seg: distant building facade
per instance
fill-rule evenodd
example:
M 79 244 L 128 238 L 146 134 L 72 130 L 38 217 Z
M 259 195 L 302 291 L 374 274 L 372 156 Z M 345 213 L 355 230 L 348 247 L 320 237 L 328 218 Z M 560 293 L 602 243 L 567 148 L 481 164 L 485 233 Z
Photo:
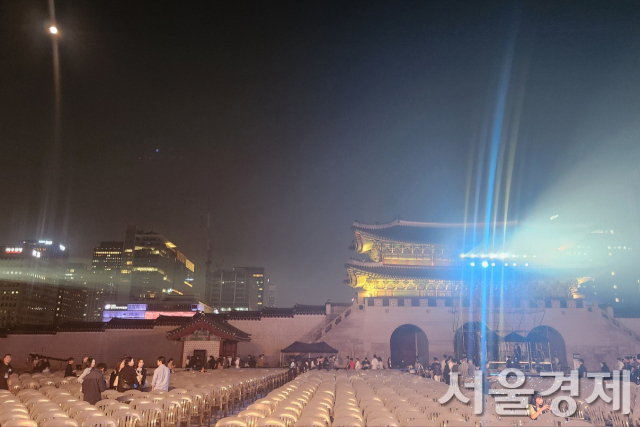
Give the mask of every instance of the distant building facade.
M 266 293 L 265 304 L 264 302 L 264 307 L 276 307 L 276 285 L 270 283 L 268 278 L 267 280 L 267 284 L 265 289 Z
M 12 280 L 30 283 L 41 283 L 58 284 L 63 277 L 64 271 L 68 258 L 68 253 L 64 245 L 50 240 L 21 240 L 18 245 L 12 246 L 0 246 L 0 279 Z
M 192 296 L 166 296 L 162 299 L 155 299 L 144 302 L 139 302 L 131 303 L 127 301 L 121 302 L 116 301 L 112 302 L 107 302 L 104 306 L 102 322 L 109 322 L 112 318 L 129 319 L 142 319 L 151 320 L 156 319 L 161 316 L 186 317 L 191 317 L 196 313 L 213 313 L 213 308 Z
M 211 274 L 210 284 L 205 290 L 205 302 L 212 307 L 220 311 L 250 311 L 259 310 L 262 306 L 259 299 L 259 291 L 264 297 L 264 268 L 260 267 L 237 267 L 230 269 L 218 269 Z
M 154 232 L 144 232 L 135 226 L 128 226 L 126 230 L 122 258 L 122 264 L 117 295 L 120 301 L 128 300 L 136 301 L 162 298 L 164 294 L 173 295 L 184 295 L 193 293 L 194 265 L 176 246 L 164 236 Z
M 88 299 L 87 314 L 87 321 L 102 321 L 103 307 L 107 301 L 117 299 L 122 267 L 124 241 L 102 241 L 98 247 L 94 248 L 91 269 L 92 280 L 91 281 L 91 292 Z

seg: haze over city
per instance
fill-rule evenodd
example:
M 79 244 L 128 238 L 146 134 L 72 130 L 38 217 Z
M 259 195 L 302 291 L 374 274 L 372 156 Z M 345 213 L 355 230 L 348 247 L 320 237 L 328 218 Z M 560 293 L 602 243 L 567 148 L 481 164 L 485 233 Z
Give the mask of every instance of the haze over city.
M 72 261 L 88 262 L 99 241 L 122 240 L 128 223 L 166 235 L 196 264 L 196 290 L 203 290 L 206 238 L 201 219 L 211 212 L 214 264 L 224 266 L 265 266 L 268 278 L 278 286 L 278 306 L 351 299 L 353 292 L 344 282 L 353 222 L 386 222 L 395 218 L 433 222 L 504 220 L 531 221 L 548 221 L 554 216 L 569 223 L 591 223 L 618 231 L 637 243 L 640 214 L 640 75 L 640 9 L 634 2 L 248 2 L 56 1 L 60 70 L 60 145 L 54 144 L 55 101 L 49 12 L 46 1 L 24 0 L 0 3 L 1 130 L 4 150 L 0 160 L 0 244 L 9 245 L 28 238 L 48 238 L 65 243 Z

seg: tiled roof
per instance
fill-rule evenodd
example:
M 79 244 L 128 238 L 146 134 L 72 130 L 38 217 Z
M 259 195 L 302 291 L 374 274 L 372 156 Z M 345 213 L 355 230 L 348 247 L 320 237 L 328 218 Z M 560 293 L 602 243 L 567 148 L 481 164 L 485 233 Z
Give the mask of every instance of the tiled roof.
M 461 280 L 461 273 L 459 269 L 448 267 L 435 267 L 413 266 L 391 266 L 380 263 L 350 262 L 345 265 L 345 267 L 383 277 L 396 278 L 424 278 L 438 280 Z
M 104 332 L 105 328 L 105 324 L 102 322 L 65 322 L 57 327 L 57 332 Z
M 16 335 L 32 334 L 47 335 L 55 335 L 57 330 L 54 325 L 17 325 L 10 328 L 9 334 Z
M 249 341 L 251 335 L 227 323 L 223 316 L 219 315 L 198 313 L 191 318 L 190 321 L 167 333 L 167 339 L 176 340 L 184 336 L 191 334 L 197 330 L 201 329 L 205 329 L 220 337 L 227 339 L 241 341 Z
M 325 305 L 306 305 L 296 304 L 293 308 L 294 314 L 314 315 L 326 314 L 326 309 Z
M 463 265 L 448 267 L 408 266 L 399 266 L 385 265 L 380 263 L 355 261 L 351 261 L 344 266 L 352 270 L 365 272 L 376 276 L 401 279 L 406 278 L 462 281 L 475 281 L 481 279 L 487 270 L 478 265 L 474 267 Z M 498 265 L 489 269 L 497 269 L 501 273 L 487 280 L 507 280 L 511 281 L 544 280 L 551 278 L 558 280 L 572 280 L 576 277 L 577 271 L 571 268 L 559 269 L 544 269 L 529 267 L 507 267 L 503 269 L 500 261 L 486 260 Z
M 235 311 L 224 314 L 228 320 L 260 320 L 262 316 L 261 311 Z
M 140 319 L 129 319 L 113 318 L 105 324 L 105 329 L 153 329 L 155 324 L 155 320 Z
M 425 223 L 396 220 L 389 223 L 381 224 L 366 224 L 355 222 L 352 227 L 353 232 L 360 232 L 377 237 L 382 240 L 408 243 L 454 245 L 459 247 L 463 241 L 472 242 L 475 234 L 477 241 L 482 241 L 487 224 L 442 223 Z M 495 230 L 496 236 L 500 234 L 504 227 L 505 223 L 498 223 L 491 227 Z M 507 227 L 514 227 L 516 223 L 507 223 Z M 494 230 L 491 235 L 494 236 Z
M 155 326 L 178 326 L 186 323 L 190 321 L 193 317 L 177 316 L 164 316 L 162 315 L 155 319 Z

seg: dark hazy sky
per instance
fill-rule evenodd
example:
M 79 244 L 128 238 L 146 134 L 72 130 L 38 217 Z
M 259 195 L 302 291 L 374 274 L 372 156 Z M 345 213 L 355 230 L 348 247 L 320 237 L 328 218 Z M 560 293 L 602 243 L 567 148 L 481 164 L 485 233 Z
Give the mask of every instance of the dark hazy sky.
M 489 149 L 501 82 L 507 83 L 504 123 L 497 134 L 504 147 L 517 143 L 510 203 L 513 219 L 565 209 L 583 219 L 639 224 L 640 8 L 638 2 L 386 1 L 270 2 L 58 0 L 62 99 L 61 149 L 53 154 L 53 81 L 51 43 L 47 35 L 48 13 L 46 0 L 0 2 L 0 244 L 10 244 L 22 238 L 51 237 L 67 243 L 73 259 L 88 261 L 99 240 L 121 240 L 127 223 L 167 235 L 195 264 L 202 287 L 206 242 L 199 218 L 211 210 L 215 261 L 226 266 L 263 266 L 278 289 L 278 305 L 348 300 L 353 292 L 343 283 L 353 220 L 382 223 L 393 219 L 462 222 L 469 175 L 472 192 L 484 182 Z M 56 218 L 44 236 L 36 236 L 46 188 L 53 192 L 47 218 Z M 467 173 L 470 154 L 474 173 Z

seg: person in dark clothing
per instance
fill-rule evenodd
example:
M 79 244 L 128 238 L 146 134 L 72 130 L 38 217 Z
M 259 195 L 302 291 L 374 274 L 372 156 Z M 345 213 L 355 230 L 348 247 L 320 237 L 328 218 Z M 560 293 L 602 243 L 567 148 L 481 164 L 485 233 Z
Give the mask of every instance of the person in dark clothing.
M 587 370 L 585 365 L 584 363 L 584 359 L 579 359 L 580 367 L 579 365 L 578 372 L 578 377 L 581 378 L 586 378 L 587 374 Z
M 449 384 L 450 382 L 450 377 L 451 369 L 450 358 L 447 358 L 443 372 L 443 379 L 446 384 Z
M 249 355 L 249 360 L 248 362 L 249 368 L 255 368 L 257 363 L 256 359 L 251 355 L 250 357 Z
M 141 388 L 145 387 L 147 375 L 147 371 L 144 367 L 144 360 L 139 358 L 136 362 L 136 376 L 139 384 L 139 388 Z
M 434 357 L 434 361 L 431 366 L 432 376 L 432 378 L 436 381 L 440 382 L 442 379 L 442 366 L 437 357 Z
M 34 361 L 33 370 L 32 368 L 32 373 L 42 373 L 43 369 L 43 361 L 37 356 L 35 356 Z
M 9 390 L 11 386 L 11 379 L 10 377 L 13 372 L 12 364 L 10 364 L 11 360 L 11 354 L 6 354 L 3 360 L 0 364 L 0 389 Z
M 522 351 L 519 345 L 520 344 L 516 344 L 514 351 L 514 359 L 518 360 L 518 361 L 522 359 Z
M 74 358 L 70 357 L 68 360 L 68 364 L 66 366 L 65 370 L 64 377 L 76 377 L 76 375 L 74 372 L 73 368 Z
M 115 370 L 111 373 L 109 383 L 109 388 L 112 389 L 117 389 L 118 383 L 120 382 L 119 378 L 119 374 L 125 364 L 125 363 L 124 359 L 118 362 L 118 363 Z
M 601 362 L 601 372 L 604 373 L 611 373 L 611 370 L 605 362 Z
M 365 357 L 362 363 L 362 368 L 363 370 L 367 370 L 371 369 L 371 362 L 367 359 L 369 358 Z
M 132 357 L 128 357 L 124 359 L 124 367 L 120 371 L 118 375 L 117 391 L 122 392 L 140 387 L 137 377 L 136 371 L 133 365 L 134 363 Z
M 207 369 L 212 370 L 217 368 L 217 364 L 215 359 L 214 356 L 210 356 L 206 366 Z
M 50 373 L 50 367 L 51 365 L 47 358 L 43 358 L 42 361 L 42 372 L 48 373 L 49 371 Z
M 506 368 L 509 369 L 513 368 L 513 363 L 510 356 L 507 356 L 506 359 Z
M 83 400 L 93 405 L 102 399 L 101 393 L 106 390 L 106 383 L 104 379 L 104 373 L 107 368 L 106 364 L 100 363 L 85 376 L 82 386 Z

